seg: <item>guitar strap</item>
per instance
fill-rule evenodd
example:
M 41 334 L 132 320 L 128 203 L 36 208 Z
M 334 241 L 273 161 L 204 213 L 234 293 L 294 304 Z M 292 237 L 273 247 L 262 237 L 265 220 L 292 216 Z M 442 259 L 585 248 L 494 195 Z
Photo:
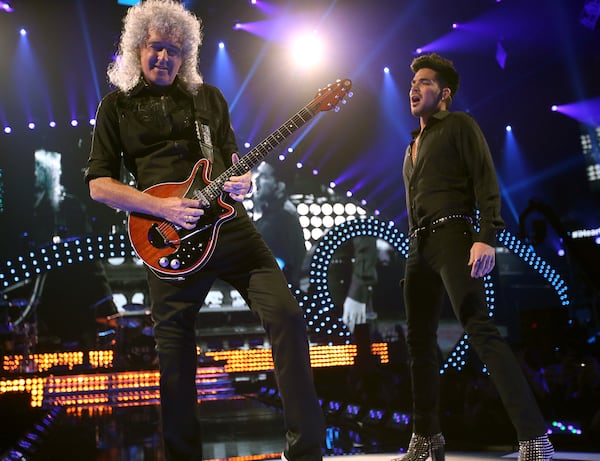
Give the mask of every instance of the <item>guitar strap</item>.
M 210 161 L 214 161 L 214 151 L 210 127 L 210 112 L 208 109 L 204 87 L 203 85 L 199 87 L 198 92 L 192 97 L 196 132 L 200 147 L 204 157 Z

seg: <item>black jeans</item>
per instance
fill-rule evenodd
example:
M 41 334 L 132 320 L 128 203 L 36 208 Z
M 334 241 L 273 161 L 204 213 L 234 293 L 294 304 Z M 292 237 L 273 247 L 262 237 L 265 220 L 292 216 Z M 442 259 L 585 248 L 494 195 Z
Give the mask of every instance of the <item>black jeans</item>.
M 439 392 L 440 380 L 437 341 L 437 331 L 443 299 L 444 288 L 447 292 L 454 312 L 467 334 L 470 343 L 481 360 L 486 364 L 506 410 L 516 430 L 519 440 L 529 440 L 545 433 L 546 425 L 534 396 L 510 347 L 501 336 L 488 313 L 482 279 L 473 279 L 470 275 L 471 267 L 467 265 L 472 244 L 472 229 L 468 223 L 453 220 L 442 227 L 411 240 L 405 275 L 404 294 L 407 317 L 407 342 L 409 351 L 413 393 L 414 432 L 423 435 L 430 435 L 441 432 L 439 413 Z
M 198 461 L 202 459 L 202 448 L 200 430 L 197 414 L 197 395 L 195 377 L 197 364 L 195 330 L 197 312 L 215 279 L 219 277 L 237 289 L 260 320 L 271 342 L 275 373 L 282 404 L 286 435 L 285 454 L 290 461 L 321 461 L 325 430 L 323 414 L 314 387 L 305 323 L 303 313 L 289 289 L 286 280 L 271 253 L 252 224 L 248 221 L 240 227 L 233 223 L 226 223 L 232 226 L 220 235 L 217 248 L 210 261 L 203 269 L 180 282 L 161 280 L 149 271 L 148 279 L 152 301 L 152 313 L 159 360 L 162 426 L 167 461 Z

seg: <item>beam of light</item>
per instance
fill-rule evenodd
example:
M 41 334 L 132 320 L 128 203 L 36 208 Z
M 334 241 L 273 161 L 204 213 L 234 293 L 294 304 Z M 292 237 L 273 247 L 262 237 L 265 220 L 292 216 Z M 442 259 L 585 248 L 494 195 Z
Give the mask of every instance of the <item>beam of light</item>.
M 517 224 L 519 223 L 519 213 L 518 213 L 510 195 L 510 191 L 504 185 L 500 174 L 497 174 L 498 181 L 499 183 L 501 196 L 503 200 L 503 204 L 507 207 L 514 221 L 513 222 Z
M 510 176 L 515 181 L 520 180 L 522 177 L 529 176 L 529 172 L 526 171 L 526 166 L 525 161 L 526 155 L 522 150 L 511 127 L 506 127 L 502 159 L 500 165 L 500 169 L 507 177 Z
M 417 54 L 434 51 L 443 53 L 461 50 L 478 51 L 487 51 L 494 48 L 498 53 L 498 36 L 507 39 L 517 36 L 531 36 L 528 31 L 531 26 L 530 21 L 521 11 L 509 10 L 500 5 L 477 18 L 467 22 L 461 22 L 459 27 L 453 28 L 448 32 L 435 40 L 424 45 L 418 49 Z M 506 62 L 506 55 L 498 62 L 502 68 L 502 61 Z
M 270 46 L 269 42 L 265 42 L 258 55 L 254 61 L 253 66 L 247 74 L 238 91 L 236 95 L 230 104 L 230 110 L 233 111 L 237 104 L 241 96 L 245 90 L 254 74 L 255 74 L 258 67 L 262 62 Z
M 88 113 L 90 117 L 94 115 L 98 104 L 101 98 L 100 86 L 99 85 L 96 66 L 93 57 L 95 55 L 93 51 L 89 33 L 84 9 L 82 0 L 77 1 L 77 8 L 83 35 L 85 45 L 93 84 L 93 88 L 95 91 L 95 99 L 88 97 Z
M 46 86 L 43 70 L 38 64 L 31 47 L 29 41 L 27 34 L 21 34 L 18 44 L 17 52 L 15 56 L 15 61 L 12 66 L 13 70 L 13 79 L 16 83 L 17 92 L 20 104 L 23 108 L 28 122 L 33 121 L 33 115 L 31 109 L 31 105 L 32 101 L 44 100 L 49 118 L 53 118 L 51 111 L 50 92 Z
M 244 31 L 268 41 L 278 41 L 279 37 L 287 36 L 289 25 L 286 20 L 281 19 L 276 20 L 266 20 L 251 22 L 245 22 L 247 23 L 239 22 L 235 23 L 233 30 Z
M 297 136 L 291 146 L 294 150 L 298 148 L 297 147 L 301 142 L 308 134 L 317 123 L 317 122 L 322 114 L 323 113 L 319 113 L 311 120 L 310 120 L 306 126 L 302 128 L 302 132 L 298 135 Z
M 411 140 L 410 127 L 416 127 L 418 123 L 407 110 L 401 110 L 407 104 L 403 102 L 408 99 L 408 88 L 405 94 L 394 80 L 393 74 L 382 72 L 383 83 L 379 86 L 378 105 L 379 111 L 374 113 L 374 137 L 380 141 L 375 145 L 371 144 L 365 147 L 366 151 L 353 162 L 351 166 L 341 173 L 336 180 L 337 183 L 344 183 L 361 181 L 366 171 L 374 169 L 372 159 L 378 157 L 383 167 L 373 172 L 374 180 L 369 184 L 375 188 L 367 192 L 363 192 L 370 203 L 378 203 L 378 207 L 384 214 L 389 207 L 397 207 L 399 201 L 403 202 L 403 189 L 401 174 L 405 148 Z M 390 149 L 391 145 L 398 146 Z
M 408 99 L 408 85 L 399 86 L 396 82 L 392 74 L 384 72 L 382 90 L 379 96 L 380 100 L 379 106 L 382 111 L 382 115 L 385 125 L 381 127 L 380 132 L 389 136 L 391 126 L 393 133 L 400 135 L 400 141 L 406 145 L 412 140 L 410 135 L 411 127 L 416 127 L 416 119 L 406 110 L 402 110 Z M 406 92 L 401 92 L 400 88 L 406 89 Z M 394 134 L 393 138 L 398 138 Z
M 219 82 L 219 87 L 225 96 L 227 100 L 236 100 L 236 89 L 239 88 L 239 74 L 236 69 L 225 46 L 222 47 L 218 46 L 216 54 L 210 74 L 210 81 Z
M 546 169 L 535 175 L 531 175 L 524 179 L 505 188 L 508 193 L 514 193 L 522 190 L 533 189 L 533 185 L 552 178 L 556 176 L 563 176 L 567 174 L 568 170 L 581 167 L 585 162 L 583 156 L 573 156 L 562 162 L 556 164 Z
M 252 2 L 253 7 L 254 6 L 267 16 L 272 17 L 276 15 L 280 12 L 280 8 L 275 5 L 274 4 L 263 1 L 255 1 L 257 2 Z
M 553 110 L 569 117 L 587 125 L 594 126 L 600 126 L 600 97 L 596 97 L 591 99 L 560 105 L 553 106 Z
M 411 21 L 414 16 L 415 11 L 418 9 L 418 2 L 410 2 L 410 6 L 406 8 L 403 15 L 399 17 L 395 24 L 385 32 L 385 33 L 380 39 L 377 44 L 367 56 L 360 60 L 360 65 L 353 73 L 352 78 L 357 79 L 364 72 L 372 72 L 373 65 L 372 62 L 382 51 L 386 52 L 389 48 L 389 42 L 396 39 L 396 34 L 405 29 L 406 25 Z

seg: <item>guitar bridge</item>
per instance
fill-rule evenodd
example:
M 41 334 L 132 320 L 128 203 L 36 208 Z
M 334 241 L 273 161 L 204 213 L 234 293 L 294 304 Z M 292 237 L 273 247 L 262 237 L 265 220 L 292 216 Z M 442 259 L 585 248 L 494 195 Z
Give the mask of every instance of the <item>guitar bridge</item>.
M 155 223 L 149 227 L 148 232 L 148 240 L 151 244 L 153 246 L 160 249 L 165 248 L 168 246 L 173 246 L 168 238 L 163 234 L 158 225 Z

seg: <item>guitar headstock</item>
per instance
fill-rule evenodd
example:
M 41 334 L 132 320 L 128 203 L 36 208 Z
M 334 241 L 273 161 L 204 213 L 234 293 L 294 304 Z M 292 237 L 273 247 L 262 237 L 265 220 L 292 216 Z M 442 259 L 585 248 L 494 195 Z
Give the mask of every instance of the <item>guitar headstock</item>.
M 339 110 L 338 104 L 341 102 L 345 102 L 344 98 L 352 96 L 351 90 L 352 86 L 352 81 L 349 79 L 339 79 L 334 83 L 329 84 L 324 89 L 320 89 L 315 97 L 307 106 L 313 114 L 334 109 Z

